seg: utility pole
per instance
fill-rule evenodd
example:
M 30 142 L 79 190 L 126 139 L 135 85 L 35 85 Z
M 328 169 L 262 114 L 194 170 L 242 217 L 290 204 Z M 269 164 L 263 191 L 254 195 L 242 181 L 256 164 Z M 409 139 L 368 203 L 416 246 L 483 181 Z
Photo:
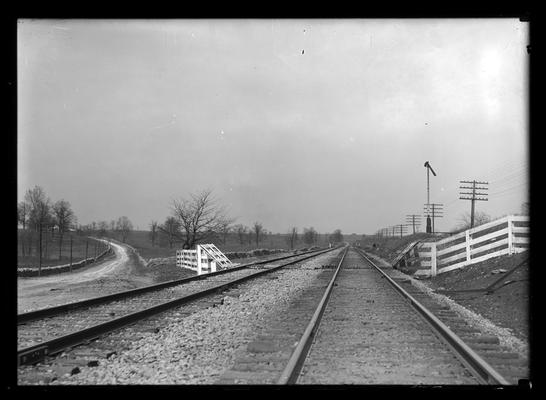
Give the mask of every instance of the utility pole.
M 406 215 L 406 223 L 407 221 L 408 225 L 412 225 L 413 229 L 413 234 L 417 233 L 416 232 L 416 226 L 419 226 L 421 223 L 421 219 L 420 221 L 421 216 L 416 214 L 412 214 L 410 215 Z
M 481 182 L 475 180 L 471 181 L 459 181 L 463 184 L 469 184 L 473 186 L 460 186 L 460 189 L 466 189 L 473 190 L 470 192 L 461 192 L 460 195 L 466 195 L 472 197 L 460 197 L 459 199 L 471 200 L 471 228 L 473 228 L 474 224 L 475 201 L 488 201 L 488 198 L 480 198 L 475 196 L 487 196 L 487 193 L 480 193 L 476 191 L 481 190 L 488 190 L 488 187 L 480 187 L 475 185 L 488 185 L 488 182 Z
M 443 204 L 439 203 L 430 203 L 432 204 L 425 205 L 425 214 L 429 214 L 428 215 L 432 214 L 432 233 L 435 233 L 435 226 L 434 224 L 435 218 L 440 218 L 444 216 L 442 215 L 443 209 Z
M 436 174 L 432 168 L 428 161 L 426 161 L 424 165 L 424 166 L 427 170 L 427 205 L 431 204 L 430 203 L 430 197 L 429 178 L 429 171 L 433 173 L 434 177 Z M 431 223 L 430 216 L 428 213 L 427 215 L 426 232 L 431 234 Z
M 399 227 L 400 235 L 401 239 L 403 237 L 403 233 L 407 233 L 406 232 L 407 225 L 405 224 L 399 224 L 398 227 Z

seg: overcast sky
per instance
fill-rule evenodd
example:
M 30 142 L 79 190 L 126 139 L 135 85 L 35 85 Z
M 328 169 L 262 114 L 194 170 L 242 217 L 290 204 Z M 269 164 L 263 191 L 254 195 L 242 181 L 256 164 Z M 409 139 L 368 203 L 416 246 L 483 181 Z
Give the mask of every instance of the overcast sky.
M 209 188 L 239 222 L 248 225 L 259 220 L 269 231 L 285 233 L 291 227 L 313 227 L 320 232 L 373 233 L 379 229 L 405 222 L 407 214 L 422 214 L 427 198 L 424 162 L 428 160 L 438 176 L 430 179 L 430 202 L 444 204 L 444 217 L 436 221 L 436 229 L 444 232 L 456 226 L 462 213 L 470 211 L 470 201 L 459 199 L 459 180 L 489 181 L 489 201 L 476 202 L 476 209 L 494 217 L 521 212 L 521 204 L 528 199 L 527 63 L 528 25 L 516 19 L 427 19 L 235 20 L 20 20 L 18 26 L 18 195 L 21 200 L 27 189 L 41 185 L 52 200 L 69 200 L 81 224 L 127 216 L 135 226 L 146 230 L 151 220 L 163 221 L 170 213 L 172 200 Z

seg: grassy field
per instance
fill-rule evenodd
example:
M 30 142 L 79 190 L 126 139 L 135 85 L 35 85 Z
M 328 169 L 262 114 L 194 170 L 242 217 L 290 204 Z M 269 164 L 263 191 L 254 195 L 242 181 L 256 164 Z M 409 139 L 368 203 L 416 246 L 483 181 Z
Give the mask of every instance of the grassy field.
M 70 259 L 71 237 L 72 239 L 72 262 L 77 262 L 87 258 L 95 257 L 95 250 L 97 256 L 107 248 L 104 243 L 73 233 L 66 233 L 63 238 L 61 253 L 59 258 L 59 237 L 57 233 L 52 234 L 48 232 L 42 234 L 42 266 L 50 266 L 61 265 L 70 263 Z M 38 241 L 38 233 L 20 229 L 18 230 L 17 261 L 18 267 L 38 267 L 39 262 Z
M 239 252 L 250 251 L 256 249 L 283 249 L 290 250 L 290 246 L 287 242 L 287 235 L 283 234 L 272 234 L 268 235 L 256 245 L 254 240 L 249 243 L 248 238 L 241 244 L 237 234 L 232 233 L 227 235 L 225 244 L 221 237 L 207 242 L 215 244 L 222 252 Z M 144 259 L 172 257 L 176 255 L 176 250 L 182 249 L 182 244 L 179 242 L 173 244 L 172 248 L 170 248 L 167 239 L 163 237 L 152 247 L 149 231 L 132 231 L 127 238 L 126 243 L 135 248 Z M 301 239 L 295 244 L 294 249 L 308 248 L 311 245 L 305 244 Z M 317 246 L 324 246 L 328 245 L 324 237 L 320 237 L 318 242 L 313 245 Z M 119 240 L 119 236 L 111 236 L 114 238 Z

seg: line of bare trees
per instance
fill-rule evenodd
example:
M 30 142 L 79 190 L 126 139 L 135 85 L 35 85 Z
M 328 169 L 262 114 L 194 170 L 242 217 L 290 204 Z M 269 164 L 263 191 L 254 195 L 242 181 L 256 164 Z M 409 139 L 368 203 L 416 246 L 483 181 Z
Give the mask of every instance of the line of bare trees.
M 257 247 L 273 233 L 264 228 L 262 222 L 256 221 L 249 227 L 242 224 L 234 224 L 235 219 L 228 216 L 226 210 L 213 195 L 211 190 L 204 190 L 197 193 L 189 194 L 187 197 L 172 201 L 171 213 L 162 224 L 155 220 L 151 221 L 149 225 L 149 237 L 153 247 L 158 244 L 161 236 L 167 240 L 170 249 L 177 243 L 181 244 L 183 249 L 191 249 L 197 244 L 214 240 L 218 240 L 225 245 L 229 234 L 235 235 L 241 245 L 250 245 L 254 243 Z M 297 227 L 292 227 L 286 237 L 287 244 L 293 249 L 301 238 L 306 245 L 314 245 L 319 242 L 320 234 L 312 227 L 304 228 L 300 238 Z M 343 241 L 343 236 L 340 230 L 336 230 L 332 235 L 323 235 L 323 241 L 329 241 L 335 243 Z
M 271 233 L 264 228 L 262 223 L 257 221 L 250 228 L 241 224 L 233 225 L 236 219 L 229 216 L 225 208 L 213 195 L 211 190 L 203 190 L 203 191 L 191 194 L 187 197 L 174 200 L 171 206 L 171 213 L 161 225 L 155 220 L 150 222 L 149 229 L 150 241 L 154 247 L 159 241 L 160 235 L 166 238 L 170 249 L 176 243 L 181 243 L 183 249 L 191 249 L 197 244 L 208 241 L 217 240 L 226 245 L 229 234 L 236 234 L 241 244 L 249 244 L 254 243 L 258 246 Z
M 20 236 L 20 242 L 22 255 L 32 256 L 32 246 L 33 232 L 37 233 L 37 249 L 39 260 L 39 268 L 41 271 L 42 257 L 43 255 L 47 256 L 47 247 L 48 235 L 44 234 L 50 232 L 58 232 L 59 246 L 59 260 L 62 256 L 62 245 L 64 238 L 66 232 L 72 230 L 77 220 L 69 202 L 63 199 L 57 201 L 53 203 L 46 194 L 43 188 L 39 186 L 34 187 L 25 193 L 24 200 L 18 203 L 17 212 L 17 219 L 18 225 L 22 227 L 22 233 Z
M 115 220 L 111 220 L 110 222 L 104 221 L 92 222 L 85 225 L 79 225 L 77 229 L 78 233 L 93 234 L 103 237 L 109 235 L 119 238 L 123 243 L 126 243 L 127 239 L 134 228 L 132 223 L 127 216 L 122 216 Z
M 231 232 L 236 234 L 241 245 L 245 244 L 249 244 L 249 245 L 253 243 L 257 246 L 264 241 L 267 236 L 273 234 L 265 229 L 261 222 L 255 221 L 251 227 L 248 227 L 242 224 L 238 224 L 232 227 Z
M 297 227 L 291 227 L 286 236 L 286 241 L 292 250 L 301 239 L 307 245 L 315 245 L 319 243 L 323 243 L 325 241 L 334 244 L 343 242 L 344 237 L 340 229 L 335 230 L 332 234 L 320 234 L 313 228 L 315 227 L 304 228 L 300 238 Z

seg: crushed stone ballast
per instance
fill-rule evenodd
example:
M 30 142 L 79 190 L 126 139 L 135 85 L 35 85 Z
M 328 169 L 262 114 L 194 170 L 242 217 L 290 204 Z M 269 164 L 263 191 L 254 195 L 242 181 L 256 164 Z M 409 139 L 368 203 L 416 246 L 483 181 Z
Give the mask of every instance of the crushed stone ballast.
M 105 333 L 176 306 L 202 298 L 244 281 L 278 269 L 338 249 L 334 248 L 258 262 L 253 263 L 213 273 L 114 294 L 107 296 L 36 311 L 18 316 L 18 365 L 31 364 L 39 362 L 66 349 L 95 338 Z M 258 271 L 252 269 L 258 264 L 264 264 L 263 269 Z M 273 263 L 290 258 L 293 259 L 278 265 Z

